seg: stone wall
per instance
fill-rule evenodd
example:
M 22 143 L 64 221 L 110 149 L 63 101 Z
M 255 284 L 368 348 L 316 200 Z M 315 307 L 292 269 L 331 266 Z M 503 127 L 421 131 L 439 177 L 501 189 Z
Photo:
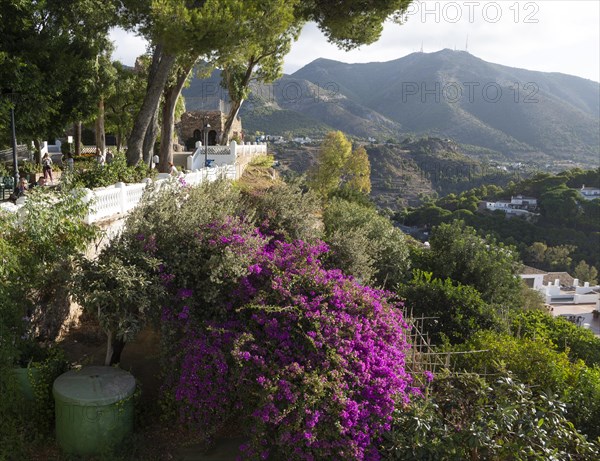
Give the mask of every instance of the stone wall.
M 206 120 L 210 126 L 208 133 L 209 145 L 216 145 L 221 137 L 224 129 L 226 118 L 226 114 L 218 111 L 199 111 L 185 112 L 182 116 L 180 122 L 176 124 L 176 129 L 180 143 L 186 146 L 187 150 L 194 150 L 195 142 L 200 141 L 204 144 L 204 132 L 203 128 Z M 242 124 L 240 119 L 237 117 L 233 124 L 232 131 L 232 137 L 242 137 Z

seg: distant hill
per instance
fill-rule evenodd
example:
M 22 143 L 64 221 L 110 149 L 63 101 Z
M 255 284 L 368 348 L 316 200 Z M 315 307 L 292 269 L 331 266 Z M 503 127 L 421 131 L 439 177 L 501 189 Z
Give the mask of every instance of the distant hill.
M 317 59 L 291 75 L 286 75 L 271 85 L 254 85 L 252 96 L 242 108 L 243 123 L 247 127 L 272 134 L 317 134 L 329 128 L 339 129 L 353 136 L 403 139 L 406 134 L 421 134 L 453 139 L 461 143 L 488 149 L 511 159 L 547 161 L 553 159 L 566 159 L 597 164 L 600 151 L 600 90 L 597 82 L 563 74 L 536 72 L 489 63 L 463 51 L 442 50 L 434 53 L 414 53 L 396 60 L 378 63 L 350 64 L 324 59 Z M 193 82 L 184 92 L 188 109 L 193 109 L 199 100 L 207 101 L 208 85 L 227 95 L 220 89 L 218 73 L 214 73 L 210 80 Z M 291 113 L 303 115 L 296 119 Z
M 503 186 L 516 179 L 514 175 L 467 156 L 463 147 L 453 141 L 430 137 L 417 139 L 406 138 L 400 145 L 365 145 L 371 164 L 372 199 L 381 207 L 398 210 L 405 206 L 417 206 L 426 198 L 446 195 L 450 193 L 458 193 L 485 184 L 494 184 Z M 292 147 L 285 145 L 273 145 L 272 149 L 283 170 L 288 170 L 301 174 L 306 172 L 315 162 L 318 152 L 318 146 L 302 146 Z

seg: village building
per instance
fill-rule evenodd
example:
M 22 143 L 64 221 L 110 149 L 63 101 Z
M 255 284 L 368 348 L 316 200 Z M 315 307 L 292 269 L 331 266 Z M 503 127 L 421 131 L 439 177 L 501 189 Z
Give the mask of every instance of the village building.
M 600 189 L 598 188 L 586 188 L 584 184 L 579 190 L 578 190 L 584 199 L 588 200 L 592 200 L 600 198 Z
M 506 200 L 491 201 L 487 201 L 480 203 L 480 208 L 492 211 L 500 210 L 501 211 L 508 215 L 517 216 L 530 217 L 535 215 L 534 211 L 537 209 L 537 199 L 533 197 L 528 197 L 520 195 L 512 196 L 510 201 Z
M 186 150 L 191 151 L 195 149 L 196 142 L 200 142 L 204 145 L 206 139 L 209 146 L 218 145 L 222 136 L 224 131 L 227 114 L 220 110 L 207 110 L 205 111 L 195 111 L 185 112 L 175 127 L 180 143 L 185 144 Z M 233 123 L 230 139 L 235 139 L 242 140 L 243 136 L 241 119 L 238 116 Z

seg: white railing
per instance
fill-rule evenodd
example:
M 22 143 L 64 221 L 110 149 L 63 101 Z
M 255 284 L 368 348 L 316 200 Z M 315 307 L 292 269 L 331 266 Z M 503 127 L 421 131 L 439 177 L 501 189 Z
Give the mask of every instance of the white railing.
M 119 183 L 109 187 L 91 190 L 86 190 L 85 200 L 90 203 L 90 211 L 85 221 L 89 223 L 97 222 L 112 217 L 123 217 L 140 202 L 147 187 L 153 180 L 148 179 L 143 183 L 128 184 Z M 197 185 L 207 182 L 212 182 L 220 178 L 227 179 L 236 179 L 236 165 L 225 165 L 220 167 L 205 168 L 185 174 L 180 174 L 177 178 L 181 185 Z M 174 179 L 169 174 L 161 173 L 155 182 L 158 190 L 168 181 Z
M 147 179 L 142 183 L 126 184 L 121 182 L 111 186 L 91 190 L 85 188 L 85 201 L 90 204 L 90 210 L 85 220 L 87 224 L 101 221 L 110 218 L 118 218 L 122 217 L 139 204 L 148 186 L 153 180 Z M 188 185 L 193 186 L 208 182 L 212 182 L 220 178 L 232 180 L 238 179 L 244 169 L 235 164 L 227 164 L 225 165 L 195 170 L 186 174 L 182 173 L 176 178 L 166 173 L 160 173 L 154 182 L 157 192 L 164 186 L 175 180 L 183 186 Z M 21 203 L 13 204 L 8 202 L 0 204 L 0 209 L 11 212 L 18 212 L 24 203 L 23 199 Z
M 205 159 L 215 166 L 234 165 L 240 157 L 263 155 L 267 154 L 267 143 L 247 143 L 238 145 L 236 141 L 231 141 L 229 146 L 202 146 L 201 142 L 196 142 L 196 149 L 193 155 L 188 157 L 187 168 L 191 170 L 199 169 L 205 166 Z

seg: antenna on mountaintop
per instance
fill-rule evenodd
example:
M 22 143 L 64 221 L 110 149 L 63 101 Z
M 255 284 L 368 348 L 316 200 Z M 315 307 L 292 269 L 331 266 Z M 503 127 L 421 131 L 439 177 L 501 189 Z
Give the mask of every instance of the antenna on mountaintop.
M 466 42 L 465 47 L 465 51 L 468 52 L 468 41 L 469 35 L 467 34 Z

